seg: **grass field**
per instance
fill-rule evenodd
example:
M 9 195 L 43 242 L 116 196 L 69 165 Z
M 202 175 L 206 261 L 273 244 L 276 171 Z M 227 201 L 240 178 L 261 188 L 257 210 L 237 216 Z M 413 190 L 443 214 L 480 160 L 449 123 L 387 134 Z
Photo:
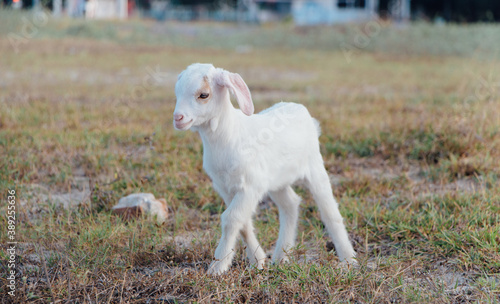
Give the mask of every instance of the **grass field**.
M 180 303 L 184 302 L 359 303 L 500 303 L 500 66 L 500 25 L 438 26 L 423 24 L 400 26 L 378 21 L 379 30 L 362 47 L 354 42 L 365 25 L 297 29 L 288 24 L 250 26 L 204 23 L 159 23 L 144 21 L 91 23 L 81 20 L 39 20 L 33 35 L 25 38 L 22 17 L 33 21 L 33 15 L 0 11 L 0 185 L 2 196 L 0 224 L 2 228 L 0 303 Z M 175 131 L 171 123 L 175 100 L 173 87 L 178 73 L 192 62 L 207 62 L 241 74 L 251 89 L 257 112 L 281 100 L 303 103 L 322 124 L 321 149 L 349 233 L 362 266 L 347 270 L 339 265 L 309 192 L 296 188 L 304 199 L 300 212 L 298 240 L 290 265 L 270 265 L 264 270 L 249 269 L 243 246 L 239 245 L 232 269 L 220 278 L 205 274 L 220 236 L 219 216 L 225 208 L 202 169 L 202 144 L 196 133 Z M 167 199 L 171 213 L 164 225 L 143 219 L 126 223 L 109 211 L 121 196 L 145 191 Z M 16 190 L 16 296 L 8 296 L 7 190 Z M 267 252 L 271 253 L 279 230 L 277 208 L 271 202 L 262 202 L 255 220 L 258 238 Z

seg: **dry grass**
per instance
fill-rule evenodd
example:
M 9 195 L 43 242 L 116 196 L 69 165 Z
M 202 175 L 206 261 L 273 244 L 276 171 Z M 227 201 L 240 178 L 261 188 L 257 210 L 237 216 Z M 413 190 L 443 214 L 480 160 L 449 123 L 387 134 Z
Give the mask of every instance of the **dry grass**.
M 2 303 L 34 303 L 65 302 L 76 303 L 281 302 L 429 303 L 500 302 L 500 82 L 500 63 L 471 55 L 451 56 L 447 52 L 435 54 L 443 45 L 413 54 L 393 48 L 389 53 L 381 48 L 355 54 L 349 64 L 341 51 L 307 45 L 303 48 L 256 45 L 246 53 L 232 50 L 228 45 L 238 45 L 237 35 L 231 35 L 231 43 L 215 32 L 211 46 L 220 41 L 225 48 L 203 47 L 179 39 L 134 45 L 130 43 L 97 41 L 91 33 L 88 38 L 60 36 L 82 23 L 65 20 L 51 23 L 15 54 L 5 36 L 0 40 L 0 109 L 1 189 L 15 189 L 18 194 L 17 251 L 18 281 L 15 299 L 6 295 L 6 272 L 2 271 L 1 298 Z M 195 133 L 173 131 L 171 116 L 175 100 L 173 89 L 177 73 L 191 62 L 210 62 L 242 74 L 251 88 L 258 111 L 282 99 L 304 103 L 322 124 L 321 149 L 362 267 L 348 270 L 339 268 L 315 206 L 307 192 L 297 189 L 304 199 L 301 211 L 298 241 L 292 264 L 257 270 L 249 268 L 241 245 L 232 268 L 224 277 L 216 278 L 205 275 L 220 234 L 218 218 L 224 207 L 202 169 L 202 144 Z M 173 215 L 163 227 L 143 219 L 125 224 L 108 210 L 123 195 L 143 191 L 167 198 Z M 278 232 L 277 207 L 265 201 L 256 216 L 257 237 L 270 253 Z M 136 21 L 132 24 L 97 23 L 112 30 L 137 27 L 150 34 L 179 30 Z M 468 44 L 468 28 L 455 27 L 448 31 Z M 304 38 L 303 33 L 280 27 L 292 42 Z M 252 28 L 253 35 L 269 37 L 277 28 Z M 1 266 L 6 269 L 6 245 L 1 245 Z M 156 82 L 147 76 L 153 70 L 161 71 Z M 0 217 L 0 224 L 6 228 L 6 217 Z M 210 25 L 223 30 L 225 25 Z

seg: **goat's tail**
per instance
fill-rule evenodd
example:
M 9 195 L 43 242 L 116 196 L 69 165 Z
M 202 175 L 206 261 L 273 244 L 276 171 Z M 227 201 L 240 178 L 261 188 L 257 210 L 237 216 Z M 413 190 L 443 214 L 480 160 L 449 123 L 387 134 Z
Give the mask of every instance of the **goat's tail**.
M 321 129 L 320 124 L 318 120 L 314 118 L 312 118 L 314 125 L 316 126 L 318 137 L 321 135 Z

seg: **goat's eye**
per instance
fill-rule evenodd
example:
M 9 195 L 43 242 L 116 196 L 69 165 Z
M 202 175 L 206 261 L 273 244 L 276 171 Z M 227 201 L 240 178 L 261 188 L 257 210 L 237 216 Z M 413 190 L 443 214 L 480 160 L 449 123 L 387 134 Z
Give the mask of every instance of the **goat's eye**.
M 200 99 L 205 99 L 209 97 L 209 94 L 207 93 L 201 93 L 199 96 Z

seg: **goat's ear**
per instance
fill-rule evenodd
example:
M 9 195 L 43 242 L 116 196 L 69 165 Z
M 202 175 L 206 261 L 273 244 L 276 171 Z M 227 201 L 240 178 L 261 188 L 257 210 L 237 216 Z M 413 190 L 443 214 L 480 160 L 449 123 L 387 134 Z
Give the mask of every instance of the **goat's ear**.
M 249 116 L 254 113 L 254 106 L 252 101 L 251 94 L 248 87 L 240 75 L 236 73 L 232 73 L 225 71 L 220 71 L 220 73 L 217 77 L 216 82 L 218 85 L 227 87 L 235 96 L 239 105 L 239 106 L 243 113 Z

